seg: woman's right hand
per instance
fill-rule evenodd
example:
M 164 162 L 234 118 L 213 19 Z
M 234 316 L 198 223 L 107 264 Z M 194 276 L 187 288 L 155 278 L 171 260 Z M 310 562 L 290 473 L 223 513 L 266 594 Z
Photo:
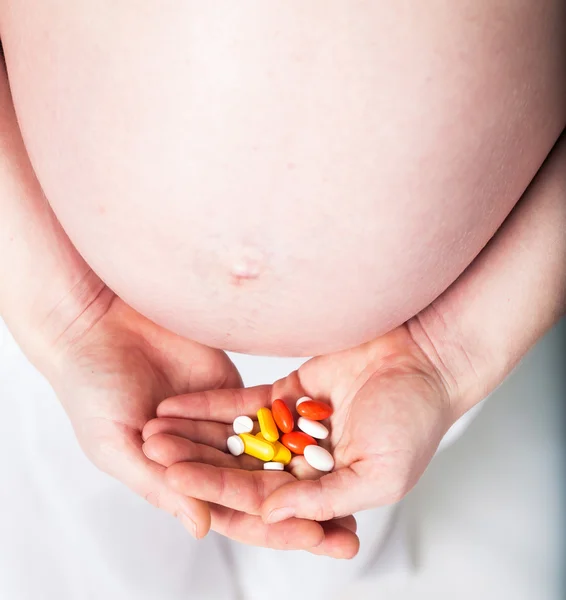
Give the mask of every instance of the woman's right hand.
M 259 516 L 241 514 L 236 518 L 231 510 L 175 492 L 165 482 L 165 468 L 145 456 L 143 449 L 142 429 L 156 414 L 157 405 L 165 398 L 184 394 L 234 388 L 231 393 L 236 408 L 240 402 L 242 382 L 236 369 L 225 353 L 177 336 L 145 318 L 114 295 L 108 288 L 100 287 L 96 297 L 79 319 L 63 327 L 44 355 L 49 355 L 48 363 L 44 360 L 39 366 L 50 381 L 69 416 L 80 444 L 87 455 L 98 468 L 114 477 L 156 506 L 177 517 L 194 537 L 201 538 L 212 528 L 219 533 L 240 542 L 277 549 L 310 549 L 319 554 L 335 554 L 343 536 L 354 536 L 347 528 L 327 537 L 321 524 L 295 518 L 281 524 L 265 525 Z M 205 425 L 194 428 L 192 433 L 196 448 L 205 451 L 211 432 Z M 346 524 L 353 528 L 351 517 Z M 61 327 L 60 315 L 56 320 Z

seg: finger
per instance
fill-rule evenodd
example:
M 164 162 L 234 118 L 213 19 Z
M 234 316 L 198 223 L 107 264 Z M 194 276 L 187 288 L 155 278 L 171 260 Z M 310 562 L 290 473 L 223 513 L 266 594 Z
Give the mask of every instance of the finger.
M 187 462 L 175 464 L 168 468 L 166 474 L 166 481 L 175 492 L 217 504 L 253 515 L 258 515 L 263 502 L 267 497 L 279 487 L 296 479 L 289 473 L 284 471 L 247 471 L 231 468 L 219 468 L 206 464 Z
M 231 426 L 226 424 L 208 421 L 194 421 L 189 419 L 167 418 L 157 418 L 150 421 L 146 424 L 142 432 L 142 437 L 145 442 L 150 437 L 159 433 L 169 434 L 189 439 L 196 443 L 202 444 L 216 448 L 223 451 L 227 450 L 226 440 L 233 432 Z
M 307 462 L 303 455 L 298 455 L 294 456 L 289 464 L 289 471 L 294 475 L 296 479 L 300 480 L 304 480 L 308 479 L 311 480 L 320 479 L 322 472 L 311 467 Z
M 319 545 L 309 549 L 309 552 L 316 555 L 323 555 L 339 559 L 351 559 L 355 557 L 359 551 L 360 543 L 359 539 L 354 531 L 340 523 L 341 520 L 336 520 L 322 523 L 325 535 L 323 542 Z
M 274 523 L 292 517 L 304 518 L 319 521 L 328 521 L 335 518 L 350 515 L 367 507 L 368 487 L 351 467 L 346 467 L 315 480 L 295 481 L 280 487 L 265 501 L 261 508 L 262 517 L 266 523 Z
M 105 471 L 123 483 L 129 488 L 155 506 L 183 520 L 191 534 L 197 539 L 206 536 L 211 526 L 211 517 L 209 508 L 206 502 L 177 493 L 168 486 L 165 479 L 165 468 L 153 462 L 145 456 L 142 450 L 142 441 L 140 433 L 130 428 L 124 428 L 117 432 L 112 431 L 108 434 L 110 442 L 105 445 L 105 439 L 98 440 L 100 447 L 108 448 L 109 455 L 106 461 L 107 467 Z
M 294 519 L 273 525 L 265 525 L 259 517 L 245 514 L 221 506 L 211 505 L 212 527 L 215 531 L 238 542 L 257 546 L 283 550 L 297 550 L 304 549 L 316 555 L 323 555 L 335 558 L 353 558 L 359 549 L 359 540 L 354 532 L 336 522 L 318 524 L 313 522 Z M 316 529 L 305 528 L 305 523 L 316 525 Z
M 270 404 L 271 386 L 259 386 L 254 388 L 224 389 L 207 391 L 173 397 L 164 400 L 157 408 L 157 416 L 221 422 L 226 423 L 232 423 L 235 418 L 242 415 L 255 416 L 259 409 Z
M 259 516 L 255 516 L 236 511 L 223 506 L 211 505 L 212 528 L 219 533 L 229 538 L 239 542 L 256 546 L 282 550 L 292 550 L 307 549 L 320 546 L 324 541 L 324 530 L 320 524 L 310 521 L 291 519 L 283 523 L 278 523 L 274 525 L 266 525 Z
M 347 529 L 355 534 L 357 531 L 357 523 L 356 518 L 352 515 L 344 517 L 335 519 L 328 523 L 334 523 L 342 527 Z
M 228 369 L 228 375 L 224 383 L 221 387 L 224 389 L 234 389 L 243 388 L 244 384 L 241 376 L 238 370 L 231 359 L 225 354 L 227 360 L 230 365 Z
M 137 492 L 155 507 L 166 511 L 174 517 L 181 520 L 191 535 L 196 539 L 201 539 L 207 535 L 211 527 L 211 515 L 207 502 L 175 493 L 166 485 L 164 478 L 165 468 L 158 465 L 148 460 L 144 467 L 144 474 L 139 475 L 145 481 L 140 485 L 129 485 L 130 488 Z
M 170 513 L 174 517 L 180 520 L 189 533 L 197 540 L 204 538 L 211 529 L 211 516 L 208 504 L 202 501 L 176 494 L 178 495 L 168 497 L 167 492 L 165 491 L 156 497 L 157 502 L 154 502 L 152 496 L 145 498 L 156 507 Z
M 188 461 L 203 463 L 217 467 L 238 469 L 255 470 L 261 469 L 262 462 L 248 455 L 236 457 L 206 445 L 196 443 L 191 440 L 185 438 L 167 434 L 157 434 L 147 439 L 142 448 L 144 453 L 148 458 L 165 467 L 169 467 L 177 463 Z

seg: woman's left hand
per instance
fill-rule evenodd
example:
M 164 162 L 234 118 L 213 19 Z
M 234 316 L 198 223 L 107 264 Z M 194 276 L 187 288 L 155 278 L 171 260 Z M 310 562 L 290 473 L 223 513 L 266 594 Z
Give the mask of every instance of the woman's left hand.
M 358 543 L 353 534 L 344 536 L 341 520 L 358 511 L 397 502 L 412 488 L 428 464 L 444 434 L 452 423 L 449 394 L 442 378 L 412 337 L 406 325 L 357 348 L 309 360 L 296 372 L 270 386 L 231 391 L 220 390 L 171 398 L 161 403 L 157 411 L 159 418 L 148 423 L 143 431 L 146 455 L 167 467 L 166 479 L 174 490 L 234 510 L 235 519 L 240 512 L 261 516 L 265 523 L 273 524 L 293 517 L 323 522 L 341 540 L 332 546 L 333 556 L 351 557 L 357 552 Z M 239 415 L 254 416 L 258 409 L 281 397 L 291 406 L 303 395 L 329 402 L 335 410 L 328 422 L 331 430 L 327 446 L 335 458 L 335 470 L 327 475 L 310 468 L 302 456 L 294 457 L 289 472 L 262 471 L 260 462 L 248 456 L 234 457 L 225 453 L 232 420 Z

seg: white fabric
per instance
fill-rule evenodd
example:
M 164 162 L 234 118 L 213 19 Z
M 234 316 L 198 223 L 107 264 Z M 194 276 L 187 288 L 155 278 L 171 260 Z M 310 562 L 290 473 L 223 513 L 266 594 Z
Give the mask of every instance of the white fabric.
M 433 461 L 414 491 L 403 504 L 412 545 L 417 549 L 417 568 L 402 581 L 369 580 L 350 587 L 333 600 L 455 600 L 564 600 L 566 596 L 565 577 L 566 538 L 564 474 L 566 470 L 566 379 L 564 372 L 566 353 L 566 318 L 545 336 L 498 389 L 494 391 L 468 432 L 447 452 L 443 452 Z
M 362 550 L 354 561 L 336 561 L 299 552 L 282 553 L 230 543 L 215 534 L 196 544 L 174 519 L 154 508 L 115 481 L 96 470 L 82 454 L 65 414 L 45 380 L 29 365 L 0 320 L 0 399 L 3 409 L 0 421 L 0 465 L 2 476 L 0 491 L 0 600 L 35 600 L 41 598 L 56 598 L 60 600 L 188 600 L 281 599 L 291 597 L 295 600 L 331 598 L 349 581 L 364 577 L 403 575 L 412 569 L 402 506 L 369 511 L 358 516 Z M 298 367 L 304 359 L 277 359 L 232 355 L 247 385 L 272 382 Z

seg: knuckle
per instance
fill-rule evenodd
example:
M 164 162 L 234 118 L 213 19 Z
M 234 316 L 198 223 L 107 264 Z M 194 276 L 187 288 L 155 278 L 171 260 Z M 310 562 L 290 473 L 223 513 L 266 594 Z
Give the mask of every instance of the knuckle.
M 265 496 L 265 492 L 264 481 L 260 474 L 264 472 L 258 472 L 261 473 L 257 475 L 253 472 L 254 489 L 253 502 L 250 510 L 256 515 L 260 514 L 262 504 Z
M 202 396 L 204 411 L 204 420 L 211 420 L 213 398 L 211 392 L 206 390 L 202 392 Z
M 317 487 L 317 504 L 315 510 L 315 521 L 328 521 L 334 519 L 336 515 L 335 509 L 332 504 L 322 479 L 320 479 L 315 484 Z
M 231 395 L 232 395 L 234 406 L 235 404 L 237 414 L 241 414 L 242 415 L 246 414 L 245 406 L 245 402 L 243 396 L 242 390 L 235 389 L 237 390 L 232 390 Z
M 226 479 L 223 469 L 219 469 L 218 491 L 218 495 L 221 503 L 223 504 L 228 490 Z
M 321 522 L 326 521 L 331 521 L 334 517 L 334 511 L 329 506 L 320 505 L 315 511 L 315 515 L 314 520 Z

